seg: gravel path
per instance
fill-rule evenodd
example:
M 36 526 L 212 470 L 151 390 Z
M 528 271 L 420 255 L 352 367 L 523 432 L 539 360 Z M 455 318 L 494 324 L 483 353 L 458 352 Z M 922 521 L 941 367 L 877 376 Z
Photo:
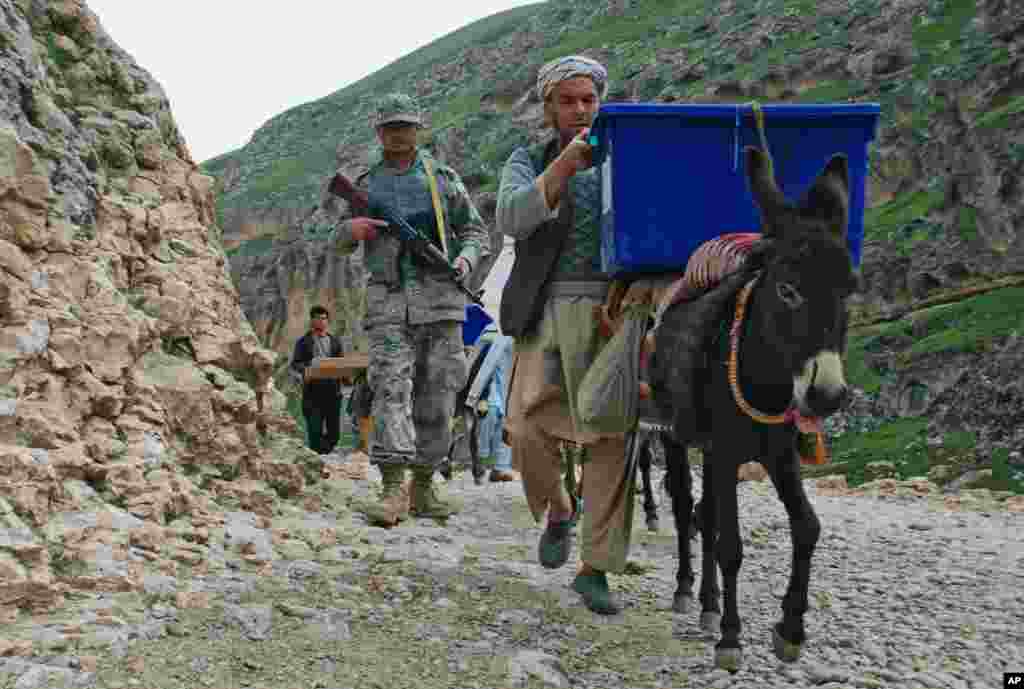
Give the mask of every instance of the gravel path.
M 706 653 L 680 659 L 656 658 L 668 675 L 674 663 L 681 663 L 695 687 L 928 687 L 956 689 L 1002 687 L 1002 672 L 1024 669 L 1024 515 L 1004 512 L 953 512 L 937 509 L 922 498 L 816 497 L 813 480 L 805 483 L 823 527 L 813 563 L 810 610 L 806 618 L 809 641 L 799 662 L 788 666 L 776 660 L 770 650 L 770 628 L 779 616 L 779 602 L 788 581 L 790 550 L 787 518 L 769 483 L 744 483 L 739 486 L 744 558 L 740 581 L 745 667 L 734 676 L 714 668 L 709 639 Z M 644 590 L 653 594 L 679 641 L 706 639 L 698 627 L 696 613 L 682 617 L 668 609 L 675 586 L 675 543 L 645 537 L 637 523 L 638 539 L 631 558 L 654 566 L 644 574 Z M 518 498 L 519 484 L 489 488 L 476 502 L 498 512 L 483 534 L 462 520 L 455 530 L 489 550 L 510 537 L 500 518 Z M 555 590 L 568 585 L 572 571 L 548 574 L 533 566 L 532 578 L 538 587 Z M 576 675 L 575 686 L 629 686 L 638 678 L 620 677 L 610 685 L 601 684 L 607 677 Z M 660 494 L 659 514 L 664 534 L 672 536 L 674 525 L 667 499 Z M 627 593 L 622 596 L 626 608 L 621 617 L 626 620 L 641 603 Z M 516 534 L 513 540 L 532 546 L 539 529 Z M 699 573 L 700 553 L 695 552 L 694 567 Z M 660 481 L 662 473 L 654 469 L 654 481 Z
M 670 611 L 676 571 L 674 526 L 665 494 L 659 494 L 662 531 L 647 532 L 638 500 L 630 574 L 611 578 L 624 607 L 623 613 L 607 619 L 589 613 L 570 589 L 573 566 L 550 572 L 536 565 L 535 550 L 540 531 L 528 515 L 519 483 L 476 485 L 463 473 L 446 487 L 465 502 L 465 510 L 445 527 L 420 519 L 391 530 L 369 527 L 353 505 L 376 489 L 372 482 L 340 482 L 320 487 L 327 506 L 323 512 L 284 511 L 269 524 L 247 513 L 229 513 L 223 533 L 212 533 L 204 567 L 173 577 L 147 578 L 146 593 L 102 593 L 69 602 L 67 609 L 5 629 L 0 636 L 0 665 L 0 688 L 32 689 L 46 687 L 236 688 L 477 687 L 669 688 L 858 687 L 985 689 L 1002 686 L 1003 671 L 1024 669 L 1024 514 L 941 510 L 924 498 L 816 496 L 813 480 L 806 483 L 823 528 L 813 566 L 805 654 L 789 666 L 772 657 L 769 636 L 789 574 L 789 525 L 769 483 L 740 484 L 744 560 L 740 586 L 744 668 L 734 676 L 713 667 L 713 640 L 700 630 L 696 612 L 683 616 Z M 326 545 L 296 540 L 299 533 L 322 534 L 335 534 Z M 269 562 L 256 567 L 239 553 L 263 552 Z M 12 651 L 25 639 L 34 641 L 30 651 Z

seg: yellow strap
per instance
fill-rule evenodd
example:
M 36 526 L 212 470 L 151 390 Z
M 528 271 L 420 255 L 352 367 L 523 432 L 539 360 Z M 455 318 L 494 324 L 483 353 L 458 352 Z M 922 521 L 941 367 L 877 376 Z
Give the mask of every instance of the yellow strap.
M 435 215 L 442 246 L 442 250 L 445 257 L 449 258 L 446 236 L 444 214 L 439 195 L 437 184 L 430 160 L 426 155 L 422 157 L 423 162 L 430 188 Z
M 763 150 L 767 159 L 769 168 L 769 173 L 774 177 L 774 169 L 772 157 L 768 145 L 766 134 L 764 114 L 759 101 L 751 101 L 751 105 L 761 144 Z

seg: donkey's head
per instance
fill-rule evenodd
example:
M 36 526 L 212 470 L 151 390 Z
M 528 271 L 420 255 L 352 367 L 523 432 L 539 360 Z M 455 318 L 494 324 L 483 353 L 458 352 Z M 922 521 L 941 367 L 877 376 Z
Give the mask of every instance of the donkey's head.
M 774 351 L 775 360 L 794 380 L 794 403 L 801 414 L 808 416 L 826 416 L 838 410 L 848 393 L 841 359 L 845 349 L 847 321 L 846 299 L 859 286 L 846 241 L 848 210 L 848 174 L 845 156 L 836 156 L 831 159 L 799 204 L 789 204 L 775 184 L 769 159 L 760 150 L 749 148 L 746 153 L 747 170 L 753 195 L 762 212 L 764 234 L 773 244 L 765 266 L 756 306 L 762 317 L 762 335 L 766 344 Z

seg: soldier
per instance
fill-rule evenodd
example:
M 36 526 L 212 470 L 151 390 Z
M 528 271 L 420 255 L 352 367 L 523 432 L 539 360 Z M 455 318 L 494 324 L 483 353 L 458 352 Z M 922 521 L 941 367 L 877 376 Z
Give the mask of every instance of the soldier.
M 445 458 L 451 444 L 451 425 L 457 392 L 464 386 L 467 373 L 462 337 L 466 300 L 449 275 L 431 266 L 384 229 L 388 223 L 378 218 L 361 216 L 344 220 L 336 227 L 334 239 L 338 252 L 350 253 L 363 241 L 365 265 L 368 273 L 366 331 L 370 343 L 368 379 L 372 394 L 373 429 L 370 456 L 381 472 L 383 485 L 380 502 L 367 506 L 366 513 L 372 523 L 391 527 L 407 517 L 411 505 L 413 515 L 444 519 L 458 511 L 457 506 L 438 497 L 432 476 Z M 356 182 L 372 199 L 383 199 L 415 228 L 432 240 L 458 271 L 458 280 L 465 281 L 489 252 L 487 230 L 458 174 L 450 167 L 437 164 L 427 152 L 417 147 L 417 134 L 423 123 L 417 104 L 408 94 L 389 94 L 379 101 L 373 122 L 384 157 Z M 413 482 L 410 498 L 402 490 L 406 467 L 412 468 Z
M 620 607 L 609 591 L 606 572 L 621 572 L 626 564 L 632 515 L 632 474 L 626 472 L 625 435 L 599 433 L 580 424 L 575 409 L 578 386 L 601 344 L 594 309 L 604 303 L 611 283 L 600 267 L 600 176 L 591 165 L 591 148 L 587 141 L 590 126 L 607 89 L 607 72 L 602 65 L 586 57 L 574 55 L 553 60 L 539 70 L 537 87 L 547 123 L 555 135 L 535 146 L 514 151 L 503 168 L 498 195 L 496 221 L 499 231 L 516 239 L 516 259 L 501 299 L 501 330 L 517 339 L 506 423 L 513 455 L 532 514 L 539 522 L 547 512 L 547 524 L 538 547 L 539 563 L 554 569 L 568 560 L 578 510 L 561 482 L 561 448 L 585 447 L 587 461 L 583 473 L 582 566 L 572 584 L 590 610 L 604 614 L 614 614 Z

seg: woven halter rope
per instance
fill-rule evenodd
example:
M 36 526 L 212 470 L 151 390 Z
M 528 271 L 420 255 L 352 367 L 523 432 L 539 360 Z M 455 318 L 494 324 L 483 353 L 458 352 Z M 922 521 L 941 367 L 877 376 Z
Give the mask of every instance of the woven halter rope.
M 752 407 L 744 398 L 738 380 L 739 342 L 747 303 L 754 286 L 761 276 L 758 272 L 742 289 L 737 299 L 732 326 L 730 332 L 730 346 L 728 360 L 727 376 L 736 405 L 748 416 L 759 423 L 773 425 L 781 424 L 793 421 L 793 414 L 791 408 L 781 414 L 770 415 L 760 412 Z

